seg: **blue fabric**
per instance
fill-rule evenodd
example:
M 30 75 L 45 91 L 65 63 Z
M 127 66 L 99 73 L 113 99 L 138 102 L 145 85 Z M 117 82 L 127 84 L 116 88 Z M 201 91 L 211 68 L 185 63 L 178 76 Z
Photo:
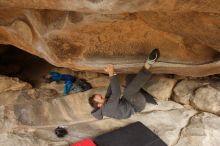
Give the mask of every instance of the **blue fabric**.
M 51 78 L 53 81 L 60 81 L 62 76 L 60 73 L 56 72 L 50 72 Z
M 77 81 L 75 80 L 77 79 L 73 76 L 68 74 L 61 74 L 57 72 L 50 72 L 51 78 L 53 81 L 57 81 L 57 82 L 61 80 L 64 81 L 65 81 L 64 94 L 69 94 L 69 90 L 70 92 L 72 85 L 73 87 L 73 82 Z
M 77 79 L 71 75 L 66 74 L 62 74 L 61 76 L 61 80 L 66 81 L 64 82 L 69 81 L 73 82 Z
M 67 94 L 68 96 L 70 89 L 71 91 L 71 87 L 73 86 L 73 83 L 70 81 L 66 81 L 65 84 L 64 90 L 64 94 Z
M 61 74 L 57 72 L 50 72 L 51 77 L 53 81 L 58 81 L 62 80 L 66 82 L 66 81 L 70 81 L 73 82 L 77 79 L 73 76 L 68 74 Z
M 61 74 L 57 72 L 50 72 L 52 82 L 53 81 L 57 81 L 57 82 L 61 81 L 61 80 L 65 82 L 64 93 L 68 95 L 72 87 L 73 87 L 74 93 L 82 92 L 88 90 L 92 88 L 90 84 L 83 80 L 79 79 L 77 81 L 77 78 L 71 75 L 67 74 Z

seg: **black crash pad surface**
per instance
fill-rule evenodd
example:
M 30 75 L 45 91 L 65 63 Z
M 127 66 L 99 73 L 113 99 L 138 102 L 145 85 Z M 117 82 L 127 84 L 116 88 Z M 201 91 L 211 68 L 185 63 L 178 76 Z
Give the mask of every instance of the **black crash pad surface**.
M 136 122 L 131 124 L 113 131 L 99 136 L 94 139 L 94 143 L 95 142 L 97 146 L 167 146 L 161 139 L 148 128 L 140 122 Z

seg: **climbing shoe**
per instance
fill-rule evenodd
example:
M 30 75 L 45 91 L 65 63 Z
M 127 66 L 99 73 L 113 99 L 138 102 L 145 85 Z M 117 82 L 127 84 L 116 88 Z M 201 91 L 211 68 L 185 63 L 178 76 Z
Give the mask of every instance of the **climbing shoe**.
M 63 127 L 57 127 L 54 131 L 57 137 L 61 138 L 62 137 L 66 136 L 68 133 L 67 129 L 66 129 Z
M 147 63 L 151 65 L 155 63 L 158 58 L 160 57 L 160 53 L 159 49 L 156 48 L 152 50 L 147 59 Z

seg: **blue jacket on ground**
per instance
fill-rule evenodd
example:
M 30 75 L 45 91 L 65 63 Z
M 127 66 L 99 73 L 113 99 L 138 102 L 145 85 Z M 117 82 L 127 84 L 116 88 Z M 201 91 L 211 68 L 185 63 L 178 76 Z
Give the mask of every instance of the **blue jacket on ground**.
M 71 88 L 73 85 L 73 84 L 76 80 L 77 79 L 73 76 L 68 74 L 61 74 L 57 72 L 50 72 L 51 78 L 54 82 L 55 81 L 59 82 L 60 80 L 65 81 L 64 93 L 67 94 L 69 94 L 69 92 Z

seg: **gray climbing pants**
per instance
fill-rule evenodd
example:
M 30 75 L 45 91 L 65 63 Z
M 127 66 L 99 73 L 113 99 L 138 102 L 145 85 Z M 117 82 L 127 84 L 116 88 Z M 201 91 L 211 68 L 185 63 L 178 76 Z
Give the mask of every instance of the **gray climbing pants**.
M 146 102 L 146 95 L 143 94 L 142 88 L 145 84 L 150 78 L 152 74 L 151 73 L 150 71 L 145 69 L 146 68 L 142 68 L 137 75 L 133 74 L 131 74 L 127 75 L 126 80 L 126 85 L 122 99 L 123 98 L 124 98 L 131 103 L 135 110 L 135 112 L 139 112 L 143 110 L 145 106 Z

